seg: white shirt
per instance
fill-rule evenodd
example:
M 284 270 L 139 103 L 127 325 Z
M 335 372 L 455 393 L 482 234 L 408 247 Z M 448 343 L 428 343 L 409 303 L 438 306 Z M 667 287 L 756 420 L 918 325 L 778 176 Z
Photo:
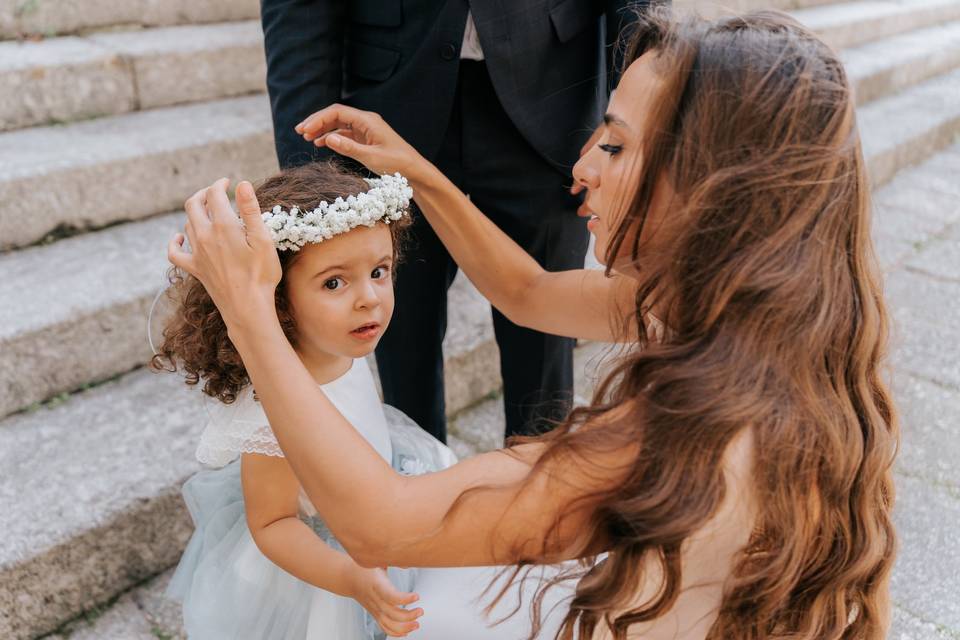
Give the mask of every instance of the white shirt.
M 468 12 L 466 24 L 460 55 L 461 59 L 473 60 L 480 61 L 484 60 L 484 56 L 477 31 L 472 16 L 472 12 Z

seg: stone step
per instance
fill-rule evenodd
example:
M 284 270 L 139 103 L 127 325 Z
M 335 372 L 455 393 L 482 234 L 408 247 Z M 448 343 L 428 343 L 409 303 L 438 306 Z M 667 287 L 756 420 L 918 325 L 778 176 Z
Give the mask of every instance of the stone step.
M 245 20 L 259 17 L 259 2 L 255 0 L 206 0 L 199 2 L 192 0 L 125 0 L 121 2 L 110 0 L 0 0 L 0 39 L 31 37 L 48 37 L 110 27 L 146 27 Z
M 902 91 L 916 84 L 960 67 L 960 20 L 949 23 L 894 36 L 842 51 L 841 56 L 856 93 L 858 104 L 862 105 L 873 100 Z
M 275 169 L 269 106 L 265 96 L 255 95 L 104 117 L 62 126 L 37 127 L 0 134 L 0 200 L 8 204 L 0 212 L 0 250 L 32 244 L 43 238 L 161 213 L 178 207 L 189 193 L 225 173 L 257 180 Z M 862 94 L 873 95 L 900 87 L 951 66 L 955 59 L 952 36 L 956 25 L 946 25 L 938 38 L 900 62 L 881 64 L 874 49 L 851 52 L 853 81 Z M 898 42 L 877 43 L 876 47 L 889 54 Z M 897 56 L 887 55 L 882 60 L 902 60 Z M 109 35 L 128 38 L 128 33 Z
M 149 355 L 142 328 L 146 311 L 164 267 L 165 240 L 177 226 L 172 217 L 162 217 L 127 230 L 124 226 L 0 256 L 0 272 L 12 274 L 0 283 L 0 335 L 7 346 L 0 351 L 0 371 L 8 382 L 0 391 L 0 416 L 88 382 L 105 379 L 142 364 Z M 169 210 L 180 206 L 185 195 L 221 175 L 198 167 L 230 167 L 235 178 L 269 174 L 274 163 L 268 123 L 258 128 L 265 106 L 260 96 L 106 118 L 127 121 L 124 132 L 154 153 L 138 159 L 134 154 L 109 163 L 105 152 L 91 152 L 92 158 L 81 158 L 80 151 L 93 132 L 80 140 L 65 162 L 74 171 L 53 172 L 62 187 L 20 191 L 29 207 L 8 191 L 0 200 L 9 204 L 0 215 L 0 225 L 8 238 L 43 219 L 46 212 L 71 215 L 70 201 L 104 203 L 96 221 L 104 225 L 119 218 L 138 218 L 155 212 L 158 201 Z M 948 143 L 960 130 L 960 72 L 956 71 L 919 84 L 897 95 L 869 103 L 859 110 L 865 151 L 874 185 L 884 184 L 898 169 L 917 162 Z M 473 315 L 451 304 L 451 343 L 476 341 L 470 349 L 448 349 L 449 366 L 459 372 L 448 389 L 451 411 L 467 405 L 487 391 L 479 392 L 497 369 L 495 347 L 489 337 L 472 329 Z M 133 135 L 137 121 L 153 115 L 152 126 L 171 126 L 176 114 L 198 116 L 168 130 L 171 140 L 163 140 L 157 128 Z M 7 165 L 23 174 L 33 169 L 33 185 L 47 181 L 39 167 L 53 158 L 35 150 L 26 166 Z M 216 135 L 211 123 L 222 113 L 236 139 Z M 0 145 L 28 133 L 51 134 L 49 129 L 0 134 Z M 196 147 L 183 130 L 204 136 L 208 147 Z M 105 178 L 111 168 L 122 192 L 117 196 Z M 124 139 L 119 135 L 101 143 L 117 152 Z M 62 128 L 73 129 L 97 123 L 83 123 Z M 180 175 L 168 177 L 171 166 Z M 111 287 L 91 286 L 110 281 Z M 23 186 L 30 181 L 8 181 Z
M 771 9 L 783 11 L 790 11 L 838 3 L 843 0 L 673 0 L 672 5 L 677 8 L 692 10 L 706 17 L 717 17 L 734 14 L 744 14 L 762 10 L 767 10 Z
M 85 119 L 174 104 L 214 99 L 263 90 L 265 72 L 261 30 L 257 20 L 234 23 L 184 26 L 117 32 L 99 32 L 80 37 L 64 37 L 35 41 L 0 43 L 0 83 L 9 88 L 0 99 L 0 130 Z M 942 69 L 944 55 L 937 56 L 936 44 L 950 44 L 948 33 L 933 35 L 948 39 L 941 42 L 917 36 L 902 43 L 918 52 L 928 52 L 937 60 L 923 67 L 929 76 L 936 72 L 938 60 Z M 875 64 L 899 59 L 865 52 L 863 56 Z M 923 71 L 903 62 L 904 74 L 915 77 Z
M 69 36 L 38 41 L 0 42 L 0 83 L 5 89 L 0 98 L 0 131 L 32 126 L 75 121 L 182 103 L 197 102 L 265 91 L 265 64 L 262 33 L 258 20 L 240 22 L 181 26 L 117 32 L 100 32 L 84 36 Z
M 865 0 L 863 1 L 828 5 L 797 10 L 791 14 L 819 34 L 827 43 L 837 49 L 852 47 L 883 38 L 960 19 L 960 0 Z
M 30 638 L 58 627 L 62 622 L 109 599 L 114 594 L 174 564 L 192 528 L 177 489 L 182 481 L 198 468 L 192 457 L 206 412 L 198 392 L 189 390 L 176 376 L 155 374 L 144 370 L 78 395 L 63 404 L 7 418 L 0 428 L 0 459 L 5 476 L 0 488 L 3 538 L 0 542 L 0 637 L 13 639 Z
M 171 213 L 0 256 L 0 359 L 0 416 L 92 382 L 108 379 L 146 363 L 151 356 L 146 326 L 151 303 L 166 281 L 166 241 L 182 227 L 185 215 Z M 489 305 L 463 275 L 459 276 L 450 291 L 449 327 L 445 341 L 448 408 L 453 413 L 499 387 L 499 358 L 492 331 Z M 159 323 L 155 318 L 153 336 L 159 337 Z
M 0 134 L 0 224 L 0 250 L 36 243 L 46 236 L 112 224 L 179 209 L 188 195 L 223 176 L 259 180 L 277 170 L 269 105 L 264 94 L 124 114 L 60 126 L 37 127 Z
M 871 102 L 858 110 L 858 119 L 871 180 L 874 187 L 887 183 L 899 170 L 919 162 L 948 146 L 960 135 L 960 69 L 912 87 L 896 95 Z

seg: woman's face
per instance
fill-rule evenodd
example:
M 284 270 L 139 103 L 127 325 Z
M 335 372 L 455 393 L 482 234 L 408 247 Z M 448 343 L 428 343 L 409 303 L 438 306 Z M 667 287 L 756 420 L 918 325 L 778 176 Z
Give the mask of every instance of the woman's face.
M 307 244 L 285 273 L 287 295 L 296 324 L 297 350 L 317 354 L 329 354 L 354 358 L 362 357 L 373 351 L 388 326 L 394 307 L 393 268 L 393 244 L 390 230 L 386 225 L 378 224 L 373 228 L 359 227 L 318 244 Z
M 573 169 L 573 178 L 586 189 L 585 206 L 592 215 L 588 227 L 596 238 L 595 255 L 600 262 L 605 264 L 607 248 L 614 232 L 634 194 L 643 163 L 641 146 L 648 127 L 648 118 L 657 97 L 661 92 L 662 80 L 653 65 L 653 53 L 647 53 L 632 63 L 624 73 L 608 107 L 599 141 L 582 156 Z M 644 227 L 641 242 L 647 241 L 660 226 L 670 193 L 665 180 L 660 179 Z M 617 257 L 610 267 L 627 275 L 636 275 L 636 269 L 629 255 Z M 623 249 L 629 251 L 630 242 L 624 242 Z

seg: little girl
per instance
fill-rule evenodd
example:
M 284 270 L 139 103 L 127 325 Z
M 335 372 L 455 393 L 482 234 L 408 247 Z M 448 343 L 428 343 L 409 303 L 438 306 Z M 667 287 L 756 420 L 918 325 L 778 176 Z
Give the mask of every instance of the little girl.
M 414 570 L 363 568 L 350 558 L 318 518 L 281 451 L 215 305 L 198 279 L 175 274 L 171 282 L 176 309 L 164 330 L 162 344 L 152 362 L 153 368 L 185 372 L 187 384 L 203 384 L 204 393 L 219 400 L 201 437 L 196 458 L 217 469 L 200 471 L 184 485 L 183 494 L 196 528 L 168 589 L 168 595 L 182 601 L 185 627 L 190 637 L 206 640 L 224 638 L 287 640 L 367 640 L 384 635 L 402 636 L 418 628 L 422 609 L 406 610 L 418 597 L 412 593 Z M 412 192 L 400 175 L 366 180 L 331 163 L 319 163 L 286 170 L 265 181 L 256 192 L 280 257 L 284 275 L 275 299 L 284 329 L 302 361 L 329 398 L 377 452 L 403 474 L 421 473 L 443 468 L 457 461 L 453 453 L 394 409 L 381 404 L 366 359 L 389 324 L 394 304 L 392 272 Z

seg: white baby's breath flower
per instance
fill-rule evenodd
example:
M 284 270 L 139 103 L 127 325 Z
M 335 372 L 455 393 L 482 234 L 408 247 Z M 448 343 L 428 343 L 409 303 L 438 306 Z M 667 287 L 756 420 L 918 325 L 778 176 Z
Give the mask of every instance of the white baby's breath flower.
M 359 226 L 373 227 L 378 222 L 390 223 L 410 214 L 408 208 L 413 192 L 403 175 L 398 174 L 384 175 L 379 178 L 364 178 L 370 187 L 368 191 L 343 198 L 339 197 L 333 202 L 321 202 L 313 211 L 301 212 L 296 206 L 287 211 L 279 205 L 261 214 L 265 225 L 278 249 L 297 251 L 306 244 L 322 242 Z

